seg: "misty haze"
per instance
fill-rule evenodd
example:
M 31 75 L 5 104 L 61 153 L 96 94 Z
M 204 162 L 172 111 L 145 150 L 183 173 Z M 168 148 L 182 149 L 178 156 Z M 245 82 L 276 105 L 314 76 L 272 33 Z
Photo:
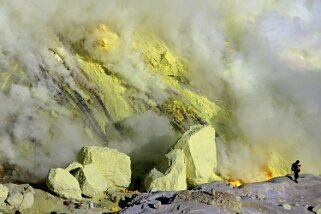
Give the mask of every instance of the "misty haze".
M 100 213 L 107 212 L 134 213 L 177 213 L 181 211 L 203 213 L 321 213 L 321 62 L 321 1 L 317 0 L 174 0 L 95 0 L 89 1 L 63 0 L 0 0 L 0 209 L 7 213 Z M 294 171 L 291 166 L 296 160 L 301 160 Z

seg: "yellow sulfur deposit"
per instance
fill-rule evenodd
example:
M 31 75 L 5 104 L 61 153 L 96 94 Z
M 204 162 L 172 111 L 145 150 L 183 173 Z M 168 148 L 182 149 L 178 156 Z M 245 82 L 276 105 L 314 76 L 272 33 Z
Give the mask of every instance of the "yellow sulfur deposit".
M 201 127 L 203 126 L 193 126 L 189 131 L 185 133 L 179 141 L 175 144 L 174 149 L 180 149 L 184 152 L 186 168 L 186 173 L 187 181 L 190 186 L 193 186 L 212 181 L 216 169 L 217 163 L 216 149 L 215 136 L 215 129 L 210 126 Z
M 166 159 L 157 167 L 160 169 L 154 168 L 152 169 L 145 179 L 144 185 L 147 190 L 153 189 L 166 191 L 173 190 L 183 190 L 187 188 L 186 177 L 186 170 L 184 158 L 184 155 L 182 151 L 178 149 L 175 149 L 166 154 Z
M 122 138 L 113 127 L 114 123 L 122 122 L 126 118 L 151 110 L 160 113 L 169 119 L 174 130 L 180 133 L 186 132 L 191 126 L 210 124 L 214 126 L 225 123 L 228 119 L 221 113 L 226 111 L 207 98 L 192 90 L 192 87 L 185 87 L 190 84 L 189 79 L 189 72 L 182 59 L 178 56 L 159 38 L 151 31 L 147 29 L 140 29 L 134 33 L 133 39 L 129 55 L 139 53 L 147 75 L 151 78 L 163 80 L 167 87 L 158 87 L 159 93 L 166 93 L 167 99 L 160 101 L 147 92 L 142 90 L 126 78 L 126 68 L 116 67 L 124 71 L 114 71 L 114 64 L 119 62 L 113 58 L 109 61 L 109 55 L 118 52 L 123 40 L 119 35 L 111 30 L 107 25 L 99 24 L 88 29 L 83 42 L 74 44 L 75 53 L 74 59 L 80 70 L 76 72 L 73 78 L 81 92 L 73 90 L 71 85 L 65 83 L 64 88 L 72 97 L 72 112 L 78 117 L 84 117 L 91 128 L 87 129 L 87 133 L 93 140 L 99 138 L 104 141 Z M 214 172 L 216 163 L 215 136 L 215 131 L 209 131 L 209 135 L 201 141 L 203 146 L 196 146 L 197 139 L 187 147 L 191 149 L 191 164 L 186 168 L 189 184 L 194 185 L 220 179 Z M 61 47 L 54 52 L 66 67 L 71 56 Z M 153 182 L 161 182 L 155 186 L 164 185 L 163 189 L 169 189 L 169 184 L 165 184 L 172 173 L 165 174 Z M 196 148 L 204 148 L 208 153 L 208 161 L 197 163 L 201 160 L 197 156 L 200 152 Z M 180 182 L 175 188 L 184 189 Z
M 240 180 L 235 180 L 231 179 L 233 180 L 228 180 L 228 181 L 232 186 L 237 187 L 243 184 L 241 182 Z
M 274 152 L 270 154 L 270 158 L 267 165 L 267 175 L 266 177 L 268 178 L 280 176 L 284 176 L 291 173 L 291 163 L 287 160 L 286 160 L 282 157 L 276 152 Z
M 99 64 L 97 63 L 85 61 L 79 58 L 78 61 L 83 71 L 87 76 L 89 82 L 92 83 L 93 87 L 99 94 L 114 121 L 118 121 L 123 119 L 133 114 L 134 112 L 133 108 L 130 106 L 130 102 L 127 96 L 128 90 L 125 86 L 121 79 L 116 76 L 111 74 L 107 74 L 106 70 Z M 94 113 L 98 115 L 103 113 L 102 111 L 98 111 Z M 105 121 L 100 121 L 101 124 Z M 101 125 L 106 125 L 105 123 Z
M 89 48 L 93 48 L 93 51 L 97 51 L 98 53 L 100 52 L 106 54 L 110 53 L 118 49 L 120 45 L 119 36 L 114 32 L 108 26 L 104 24 L 99 24 L 99 25 L 88 29 L 87 33 L 85 36 L 86 38 L 85 43 L 85 47 Z
M 142 57 L 146 65 L 147 65 L 155 72 L 162 75 L 165 78 L 170 78 L 175 77 L 183 79 L 186 75 L 187 69 L 184 65 L 182 60 L 171 51 L 162 40 L 157 37 L 153 32 L 147 29 L 142 29 L 136 32 L 134 36 L 133 50 L 137 50 L 141 51 Z
M 184 103 L 179 100 L 174 98 L 171 98 L 166 101 L 165 101 L 161 107 L 162 112 L 166 114 L 170 119 L 171 117 L 171 122 L 175 127 L 184 132 L 191 125 L 195 123 L 205 123 L 205 121 L 201 121 L 203 120 L 197 115 L 196 110 Z
M 149 75 L 159 77 L 171 86 L 168 92 L 169 98 L 162 104 L 160 109 L 164 114 L 168 116 L 175 128 L 183 132 L 187 130 L 191 124 L 199 124 L 212 123 L 211 119 L 217 115 L 222 109 L 209 99 L 194 92 L 180 84 L 188 84 L 188 71 L 185 67 L 183 61 L 178 57 L 167 47 L 165 43 L 158 38 L 150 31 L 145 29 L 135 32 L 131 52 L 140 52 L 143 60 L 146 65 L 150 70 Z M 99 106 L 95 101 L 93 92 L 98 93 L 109 114 L 114 122 L 120 121 L 135 114 L 145 112 L 148 108 L 156 109 L 157 104 L 152 98 L 145 95 L 136 96 L 141 93 L 134 85 L 130 85 L 123 76 L 118 74 L 102 65 L 100 61 L 93 60 L 96 56 L 96 52 L 99 53 L 101 48 L 95 47 L 86 51 L 86 41 L 83 47 L 78 44 L 76 49 L 79 53 L 76 59 L 85 77 L 85 81 L 82 77 L 77 80 L 84 92 L 88 95 L 88 104 L 91 108 L 96 119 L 102 129 L 108 126 L 108 121 L 106 121 L 104 114 Z M 116 50 L 121 39 L 114 33 L 110 29 L 107 25 L 100 24 L 87 31 L 91 34 L 87 37 L 103 38 L 110 43 L 113 50 Z M 109 45 L 104 48 L 109 48 Z
M 87 146 L 82 148 L 78 155 L 78 162 L 85 166 L 90 164 L 98 170 L 102 175 L 105 179 L 106 184 L 109 184 L 109 186 L 120 187 L 128 187 L 130 183 L 131 175 L 131 170 L 130 166 L 131 162 L 129 157 L 125 154 L 118 151 L 114 149 L 110 149 L 106 147 Z

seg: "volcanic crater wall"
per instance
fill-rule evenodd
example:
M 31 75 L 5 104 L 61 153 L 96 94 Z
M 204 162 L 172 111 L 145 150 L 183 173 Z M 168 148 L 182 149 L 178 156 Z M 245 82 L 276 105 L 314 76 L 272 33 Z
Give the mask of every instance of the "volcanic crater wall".
M 193 125 L 209 124 L 215 128 L 218 160 L 217 173 L 224 179 L 234 179 L 251 182 L 286 173 L 283 169 L 297 158 L 303 161 L 303 171 L 319 173 L 320 149 L 320 69 L 320 15 L 321 5 L 317 0 L 241 1 L 228 0 L 174 1 L 107 1 L 97 0 L 80 4 L 73 0 L 61 1 L 1 1 L 0 12 L 0 152 L 2 165 L 13 165 L 19 168 L 22 181 L 31 178 L 25 174 L 32 174 L 41 178 L 47 174 L 49 168 L 63 166 L 73 160 L 83 145 L 100 145 L 115 148 L 128 154 L 132 160 L 134 177 L 148 172 L 179 138 Z

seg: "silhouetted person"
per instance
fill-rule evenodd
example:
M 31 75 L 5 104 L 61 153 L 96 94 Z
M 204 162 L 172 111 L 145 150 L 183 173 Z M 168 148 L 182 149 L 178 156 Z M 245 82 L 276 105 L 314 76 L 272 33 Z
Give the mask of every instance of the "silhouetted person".
M 298 182 L 297 178 L 298 179 L 299 178 L 300 166 L 301 168 L 300 162 L 298 159 L 294 164 L 293 162 L 291 169 L 294 173 L 294 180 L 297 184 Z

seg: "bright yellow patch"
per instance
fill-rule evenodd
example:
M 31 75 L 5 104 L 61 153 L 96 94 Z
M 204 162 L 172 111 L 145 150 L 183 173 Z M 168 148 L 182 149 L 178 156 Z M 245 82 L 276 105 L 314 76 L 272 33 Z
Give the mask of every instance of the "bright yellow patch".
M 228 181 L 229 183 L 235 187 L 237 187 L 243 184 L 242 183 L 240 180 L 234 179 L 232 179 Z

